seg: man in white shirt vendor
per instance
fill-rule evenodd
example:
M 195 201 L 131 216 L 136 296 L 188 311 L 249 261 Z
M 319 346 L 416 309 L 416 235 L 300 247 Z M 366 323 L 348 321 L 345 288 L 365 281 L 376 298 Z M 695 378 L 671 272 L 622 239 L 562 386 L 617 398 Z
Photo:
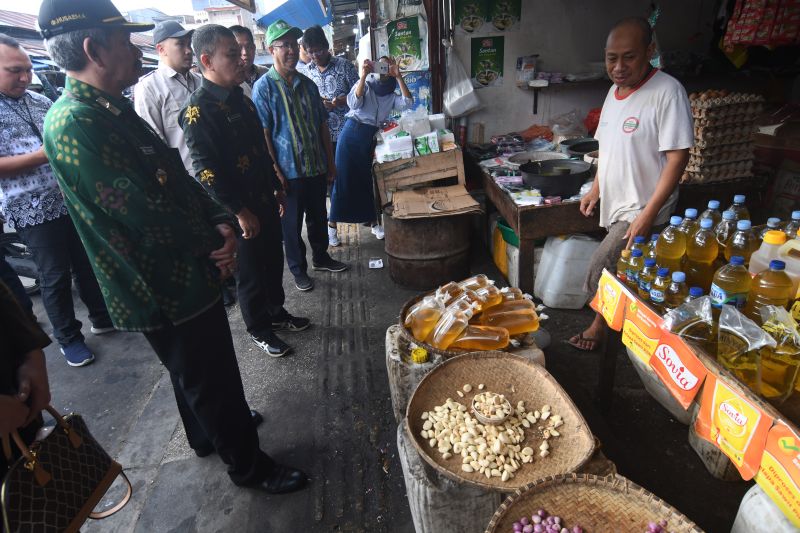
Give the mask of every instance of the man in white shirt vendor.
M 655 48 L 649 23 L 642 18 L 625 18 L 613 27 L 607 39 L 605 54 L 607 72 L 613 83 L 605 100 L 596 134 L 599 144 L 598 172 L 591 191 L 581 199 L 580 211 L 586 216 L 592 215 L 599 202 L 600 225 L 609 232 L 592 257 L 584 287 L 591 295 L 596 292 L 603 269 L 613 270 L 622 250 L 630 246 L 636 236 L 649 236 L 652 229 L 666 224 L 677 203 L 679 180 L 689 159 L 689 150 L 694 140 L 691 110 L 686 91 L 677 80 L 651 66 L 650 61 Z M 600 344 L 603 330 L 603 317 L 597 314 L 589 327 L 567 341 L 579 350 L 592 351 Z
M 170 147 L 178 150 L 185 168 L 190 175 L 194 175 L 192 162 L 182 129 L 178 122 L 180 112 L 191 93 L 199 88 L 202 80 L 200 75 L 191 71 L 193 56 L 191 45 L 192 30 L 185 30 L 178 22 L 169 20 L 159 23 L 153 30 L 153 41 L 159 56 L 159 68 L 144 76 L 134 88 L 134 106 L 137 114 L 147 122 Z

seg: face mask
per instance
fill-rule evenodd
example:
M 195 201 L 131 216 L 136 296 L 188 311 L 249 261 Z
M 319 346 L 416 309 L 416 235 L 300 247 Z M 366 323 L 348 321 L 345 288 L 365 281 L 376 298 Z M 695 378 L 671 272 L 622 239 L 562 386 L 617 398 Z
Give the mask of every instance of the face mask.
M 373 85 L 376 95 L 381 96 L 385 96 L 390 94 L 394 92 L 397 86 L 397 80 L 394 78 L 390 78 L 384 81 L 378 79 Z

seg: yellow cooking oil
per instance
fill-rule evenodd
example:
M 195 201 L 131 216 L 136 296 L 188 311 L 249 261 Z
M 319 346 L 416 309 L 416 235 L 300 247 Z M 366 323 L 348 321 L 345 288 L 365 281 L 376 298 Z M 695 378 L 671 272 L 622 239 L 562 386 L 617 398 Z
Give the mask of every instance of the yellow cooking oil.
M 744 312 L 746 316 L 758 324 L 762 323 L 761 310 L 769 306 L 775 306 L 787 309 L 792 296 L 793 286 L 791 279 L 785 272 L 785 262 L 778 260 L 771 260 L 768 269 L 753 277 Z
M 683 219 L 679 216 L 673 216 L 670 220 L 670 225 L 662 231 L 656 244 L 656 256 L 657 264 L 661 267 L 669 268 L 672 271 L 679 271 L 682 267 L 682 260 L 685 254 L 687 241 L 686 236 L 679 228 Z
M 759 350 L 750 350 L 747 340 L 731 330 L 720 328 L 719 333 L 719 341 L 717 347 L 717 360 L 756 393 L 761 394 L 760 386 L 761 382 L 760 372 L 761 368 L 761 358 Z
M 631 249 L 623 249 L 617 263 L 616 274 L 619 279 L 623 281 L 627 281 L 626 274 L 628 263 L 631 256 Z
M 714 229 L 718 246 L 718 258 L 722 261 L 728 262 L 725 259 L 725 251 L 727 242 L 736 230 L 736 216 L 733 211 L 727 210 L 722 213 L 722 219 Z
M 470 319 L 474 313 L 473 308 L 462 310 L 451 306 L 447 309 L 433 329 L 427 337 L 427 342 L 438 349 L 444 350 L 448 349 L 450 345 L 467 327 Z
M 765 347 L 760 350 L 761 362 L 761 395 L 775 405 L 780 405 L 791 396 L 800 368 L 800 348 L 792 344 L 779 344 L 775 348 Z
M 662 267 L 657 270 L 655 278 L 651 284 L 650 293 L 650 304 L 658 313 L 663 314 L 665 310 L 665 305 L 667 292 L 671 279 L 669 274 L 670 272 L 669 268 Z
M 719 254 L 719 247 L 713 229 L 713 220 L 709 218 L 702 218 L 699 223 L 699 230 L 688 240 L 684 270 L 687 280 L 687 285 L 700 287 L 706 291 L 710 288 L 716 270 L 714 264 Z
M 650 290 L 655 279 L 657 271 L 656 259 L 652 258 L 646 258 L 644 261 L 644 265 L 638 276 L 638 280 L 637 291 L 640 298 L 645 301 L 650 301 Z
M 489 284 L 478 288 L 474 292 L 482 302 L 481 309 L 484 311 L 501 303 L 504 300 L 499 288 L 491 284 Z
M 501 350 L 508 346 L 510 337 L 508 332 L 505 328 L 475 325 L 468 325 L 458 338 L 450 345 L 449 349 L 476 350 Z
M 428 296 L 410 308 L 404 320 L 405 327 L 410 330 L 415 339 L 420 341 L 424 341 L 439 321 L 445 310 L 443 302 L 444 297 Z
M 748 271 L 744 266 L 744 259 L 739 256 L 733 256 L 728 264 L 719 269 L 715 274 L 712 282 L 710 291 L 711 303 L 717 312 L 723 304 L 731 305 L 742 311 L 745 308 L 752 281 Z
M 640 249 L 632 249 L 630 257 L 626 268 L 625 283 L 632 289 L 637 291 L 638 285 L 638 279 L 639 273 L 643 267 L 643 251 Z
M 488 278 L 485 274 L 476 274 L 457 283 L 463 289 L 468 289 L 475 290 L 485 286 L 491 284 L 490 280 Z
M 503 312 L 491 313 L 482 314 L 480 322 L 482 325 L 505 328 L 511 336 L 536 331 L 539 326 L 539 319 L 534 309 L 517 309 Z
M 436 290 L 436 294 L 441 295 L 445 295 L 446 298 L 444 303 L 446 307 L 451 304 L 456 298 L 463 294 L 464 290 L 455 282 L 452 281 L 440 287 Z
M 728 261 L 734 256 L 739 256 L 743 257 L 745 266 L 749 264 L 750 257 L 760 246 L 760 239 L 752 230 L 752 226 L 750 220 L 739 220 L 737 223 L 737 229 L 730 237 L 726 243 L 725 256 Z
M 525 299 L 524 293 L 518 288 L 514 287 L 504 287 L 501 291 L 503 302 L 521 300 Z

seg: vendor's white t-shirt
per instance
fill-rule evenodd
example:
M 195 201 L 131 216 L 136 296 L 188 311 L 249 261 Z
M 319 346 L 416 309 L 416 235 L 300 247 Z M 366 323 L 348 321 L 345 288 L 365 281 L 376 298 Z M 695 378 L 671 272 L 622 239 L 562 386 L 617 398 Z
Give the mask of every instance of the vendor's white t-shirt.
M 666 162 L 665 151 L 690 148 L 694 142 L 693 124 L 690 105 L 685 89 L 675 78 L 655 69 L 636 90 L 623 98 L 617 97 L 615 85 L 610 89 L 604 103 L 595 137 L 599 142 L 599 154 L 597 175 L 600 189 L 600 226 L 607 227 L 618 220 L 632 222 L 645 206 L 654 193 L 662 170 Z M 666 224 L 677 202 L 678 192 L 677 187 L 659 212 L 653 225 Z

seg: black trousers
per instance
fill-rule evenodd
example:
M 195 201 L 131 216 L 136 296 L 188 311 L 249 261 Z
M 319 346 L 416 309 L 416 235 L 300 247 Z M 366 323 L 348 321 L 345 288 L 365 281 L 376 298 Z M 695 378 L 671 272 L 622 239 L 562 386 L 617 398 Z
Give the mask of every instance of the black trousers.
M 312 251 L 312 259 L 314 263 L 321 263 L 329 258 L 328 251 L 326 195 L 327 190 L 326 175 L 322 175 L 293 179 L 289 180 L 289 189 L 286 195 L 286 208 L 282 221 L 284 245 L 288 267 L 294 276 L 307 273 L 308 267 L 306 255 L 306 247 L 301 235 L 304 217 L 307 229 L 307 235 Z
M 263 481 L 273 467 L 273 460 L 260 449 L 257 432 L 251 420 L 224 306 L 219 300 L 213 307 L 187 322 L 144 334 L 161 361 L 170 373 L 177 404 L 190 446 L 196 450 L 213 445 L 220 457 L 228 466 L 228 473 L 236 485 L 249 485 Z
M 256 336 L 272 329 L 272 320 L 279 320 L 287 314 L 284 308 L 285 296 L 283 285 L 283 270 L 284 262 L 281 223 L 277 205 L 273 204 L 252 210 L 259 220 L 261 229 L 257 237 L 248 239 L 238 236 L 237 241 L 238 261 L 237 292 L 243 319 L 249 333 Z
M 97 281 L 82 243 L 69 216 L 63 216 L 54 220 L 18 229 L 18 234 L 31 252 L 39 272 L 42 302 L 53 328 L 53 335 L 62 346 L 66 346 L 76 341 L 82 341 L 81 324 L 75 317 L 72 293 L 72 280 L 74 279 L 80 297 L 88 309 L 90 322 L 96 327 L 108 327 L 112 324 Z

